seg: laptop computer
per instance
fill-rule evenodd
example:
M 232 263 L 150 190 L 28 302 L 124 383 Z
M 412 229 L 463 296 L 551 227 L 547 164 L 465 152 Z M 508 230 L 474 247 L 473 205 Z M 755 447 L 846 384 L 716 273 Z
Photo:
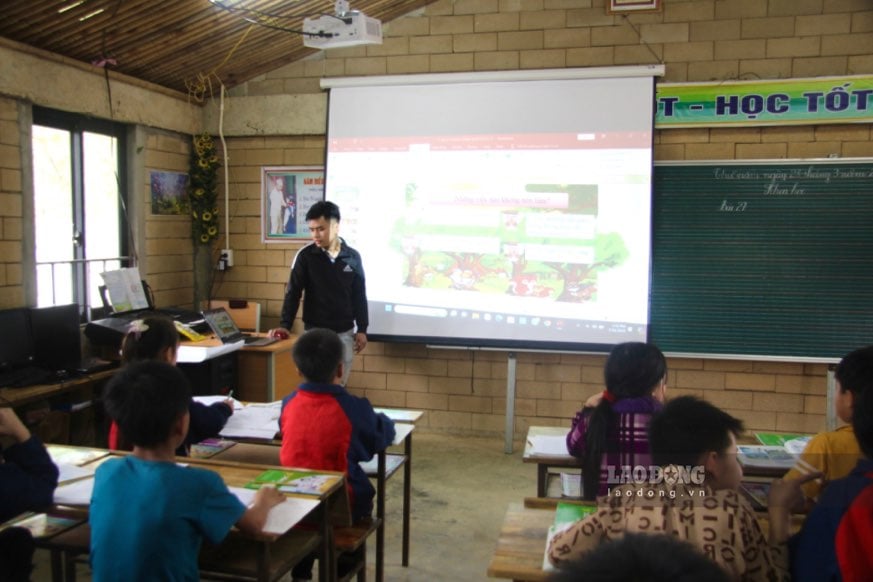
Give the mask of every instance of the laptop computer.
M 246 345 L 253 346 L 265 346 L 276 342 L 276 338 L 254 336 L 241 332 L 225 308 L 221 307 L 204 311 L 202 313 L 204 319 L 216 336 L 224 343 L 235 343 L 244 339 Z

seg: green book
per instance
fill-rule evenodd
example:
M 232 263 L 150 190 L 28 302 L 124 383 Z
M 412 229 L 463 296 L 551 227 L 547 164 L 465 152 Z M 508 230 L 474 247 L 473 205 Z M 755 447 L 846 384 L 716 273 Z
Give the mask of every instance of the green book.
M 548 550 L 549 542 L 558 532 L 567 528 L 572 524 L 595 512 L 598 508 L 594 503 L 584 504 L 562 502 L 557 502 L 556 507 L 554 523 L 549 527 L 544 552 L 542 568 L 546 572 L 554 571 L 555 567 L 549 562 L 548 555 Z
M 804 438 L 809 435 L 785 433 L 754 432 L 756 438 L 762 445 L 771 446 L 784 446 L 787 441 Z
M 300 471 L 288 470 L 270 469 L 257 476 L 254 480 L 244 486 L 249 489 L 258 489 L 264 485 L 273 485 L 281 492 L 314 495 L 320 495 L 326 493 L 341 478 L 334 475 Z
M 765 446 L 781 446 L 789 453 L 793 455 L 801 455 L 809 441 L 812 439 L 812 435 L 805 435 L 789 433 L 755 433 L 757 439 Z
M 557 502 L 554 524 L 557 530 L 568 524 L 574 523 L 591 514 L 597 510 L 597 506 L 593 504 L 582 504 Z

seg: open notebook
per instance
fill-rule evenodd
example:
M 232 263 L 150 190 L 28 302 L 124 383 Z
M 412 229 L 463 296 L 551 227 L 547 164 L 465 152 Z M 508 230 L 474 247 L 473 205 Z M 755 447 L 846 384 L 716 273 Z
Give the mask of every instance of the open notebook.
M 202 312 L 203 318 L 215 334 L 224 344 L 245 341 L 246 345 L 255 346 L 263 346 L 271 344 L 277 341 L 276 339 L 267 337 L 261 337 L 244 334 L 237 326 L 230 315 L 225 308 L 221 307 L 208 310 Z

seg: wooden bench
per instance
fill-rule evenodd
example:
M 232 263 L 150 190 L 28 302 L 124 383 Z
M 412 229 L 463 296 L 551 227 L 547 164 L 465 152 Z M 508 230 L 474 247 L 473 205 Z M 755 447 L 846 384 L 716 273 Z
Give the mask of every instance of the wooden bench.
M 339 553 L 337 559 L 337 568 L 342 570 L 337 577 L 338 582 L 348 582 L 356 576 L 358 582 L 366 582 L 366 542 L 368 537 L 380 528 L 381 522 L 378 518 L 363 518 L 351 526 L 334 528 L 334 546 Z M 341 569 L 340 565 L 347 566 Z

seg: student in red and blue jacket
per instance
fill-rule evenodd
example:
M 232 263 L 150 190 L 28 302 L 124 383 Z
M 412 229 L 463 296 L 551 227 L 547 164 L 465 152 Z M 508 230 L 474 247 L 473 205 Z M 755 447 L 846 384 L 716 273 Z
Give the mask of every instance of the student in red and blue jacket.
M 300 336 L 293 349 L 293 357 L 298 370 L 305 380 L 298 389 L 283 401 L 280 425 L 282 436 L 280 459 L 282 465 L 320 470 L 341 471 L 346 473 L 353 516 L 355 520 L 371 514 L 375 490 L 359 463 L 368 460 L 391 444 L 395 435 L 394 423 L 385 415 L 375 412 L 368 399 L 351 395 L 340 383 L 343 376 L 343 344 L 336 333 L 327 329 L 313 329 Z
M 292 352 L 294 361 L 304 381 L 295 392 L 284 399 L 279 424 L 282 435 L 280 461 L 283 466 L 345 472 L 353 521 L 371 515 L 375 490 L 359 463 L 370 459 L 393 442 L 395 435 L 394 424 L 385 414 L 376 413 L 368 399 L 349 394 L 342 384 L 344 369 L 342 341 L 335 331 L 317 328 L 305 332 L 296 342 Z M 310 580 L 314 556 L 310 556 L 292 569 L 293 580 Z

